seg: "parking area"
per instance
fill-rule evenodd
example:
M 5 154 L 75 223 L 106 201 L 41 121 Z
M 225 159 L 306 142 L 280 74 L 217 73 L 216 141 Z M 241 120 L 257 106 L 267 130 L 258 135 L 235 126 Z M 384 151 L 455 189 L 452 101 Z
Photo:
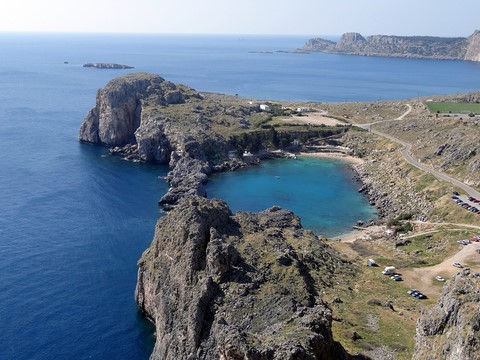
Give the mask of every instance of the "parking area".
M 479 214 L 480 214 L 480 199 L 476 199 L 470 196 L 457 193 L 453 193 L 452 197 L 451 195 L 452 200 L 456 202 L 458 206 L 460 206 L 464 208 L 469 211 Z

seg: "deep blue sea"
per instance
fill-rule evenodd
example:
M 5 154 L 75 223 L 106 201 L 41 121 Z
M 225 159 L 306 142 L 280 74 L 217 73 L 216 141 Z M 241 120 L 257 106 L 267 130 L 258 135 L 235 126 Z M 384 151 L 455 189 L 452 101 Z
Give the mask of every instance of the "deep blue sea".
M 299 48 L 309 37 L 189 36 L 119 35 L 0 34 L 0 359 L 147 359 L 153 347 L 153 327 L 137 313 L 133 298 L 136 276 L 136 262 L 151 241 L 155 222 L 161 214 L 156 202 L 168 187 L 160 178 L 168 171 L 165 167 L 130 163 L 105 155 L 105 149 L 78 143 L 77 132 L 82 119 L 95 102 L 95 91 L 114 77 L 132 71 L 85 69 L 81 65 L 87 62 L 114 62 L 135 66 L 134 71 L 155 72 L 172 81 L 184 83 L 199 90 L 222 92 L 252 98 L 323 101 L 374 100 L 392 98 L 408 98 L 420 95 L 464 92 L 476 89 L 480 79 L 480 64 L 464 62 L 373 58 L 319 54 L 253 53 L 248 51 L 272 51 Z M 226 197 L 233 209 L 257 210 L 278 204 L 299 212 L 305 225 L 327 235 L 347 231 L 352 221 L 368 218 L 373 213 L 356 191 L 358 187 L 343 163 L 329 161 L 299 160 L 269 163 L 235 174 L 226 174 L 214 178 L 208 189 L 210 195 Z M 347 219 L 344 224 L 338 223 L 339 216 Z

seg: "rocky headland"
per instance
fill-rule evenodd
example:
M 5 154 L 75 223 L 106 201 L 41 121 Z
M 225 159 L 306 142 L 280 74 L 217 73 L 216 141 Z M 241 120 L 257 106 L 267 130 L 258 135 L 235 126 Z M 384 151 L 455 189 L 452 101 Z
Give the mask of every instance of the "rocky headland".
M 132 66 L 120 64 L 112 63 L 87 63 L 82 66 L 88 68 L 107 69 L 133 69 L 134 67 Z
M 139 261 L 138 281 L 135 296 L 140 309 L 155 323 L 157 340 L 151 359 L 219 359 L 226 360 L 249 359 L 263 360 L 272 359 L 368 359 L 363 356 L 351 356 L 332 337 L 332 312 L 320 296 L 323 288 L 333 286 L 336 274 L 354 271 L 352 265 L 341 258 L 339 254 L 311 232 L 302 229 L 299 218 L 290 212 L 275 207 L 256 214 L 240 212 L 233 216 L 225 202 L 192 196 L 181 200 L 177 207 L 157 223 L 154 239 Z
M 480 61 L 480 31 L 476 30 L 472 35 L 467 38 L 460 37 L 454 38 L 423 36 L 409 36 L 375 35 L 365 37 L 358 33 L 353 32 L 343 34 L 340 40 L 336 42 L 319 38 L 314 38 L 307 41 L 302 50 L 307 52 L 316 51 L 320 52 L 357 55 L 371 56 L 438 59 Z
M 420 256 L 436 249 L 414 250 L 414 255 L 397 247 L 398 239 L 383 239 L 383 233 L 363 242 L 327 244 L 312 232 L 302 229 L 299 218 L 290 212 L 275 207 L 256 214 L 240 212 L 234 215 L 223 201 L 207 199 L 203 186 L 212 172 L 234 170 L 257 161 L 262 156 L 275 156 L 274 149 L 302 150 L 341 145 L 365 162 L 354 167 L 362 184 L 358 191 L 366 193 L 384 218 L 395 219 L 397 226 L 404 228 L 399 221 L 421 215 L 434 219 L 465 217 L 450 200 L 451 187 L 406 164 L 398 151 L 399 146 L 370 132 L 351 126 L 333 126 L 292 123 L 284 109 L 300 106 L 315 108 L 335 119 L 350 119 L 359 124 L 395 119 L 406 111 L 405 103 L 400 101 L 364 103 L 312 104 L 269 103 L 273 111 L 261 111 L 259 104 L 235 97 L 198 92 L 186 86 L 172 83 L 157 75 L 140 73 L 116 78 L 98 91 L 95 106 L 85 118 L 79 133 L 79 140 L 110 147 L 110 152 L 129 160 L 169 164 L 167 179 L 171 187 L 159 202 L 170 212 L 158 221 L 153 241 L 140 260 L 135 298 L 140 309 L 156 325 L 156 344 L 151 359 L 367 359 L 364 355 L 350 355 L 346 352 L 367 354 L 373 359 L 404 359 L 412 357 L 415 321 L 422 306 L 413 299 L 404 299 L 405 292 L 362 265 L 365 257 L 380 256 L 387 261 L 430 264 Z M 478 296 L 478 275 L 465 271 L 448 282 L 435 307 L 422 315 L 417 328 L 414 359 L 473 359 L 478 353 L 478 311 L 474 309 Z M 456 150 L 463 142 L 476 147 L 476 119 L 466 120 L 450 119 L 441 123 L 418 98 L 411 102 L 413 111 L 400 122 L 392 121 L 374 125 L 414 144 L 412 151 L 417 158 L 444 164 L 445 168 L 476 180 L 468 164 L 476 159 L 477 152 L 468 151 L 466 157 Z M 441 100 L 479 102 L 478 92 L 465 95 L 437 98 Z M 395 255 L 376 251 L 391 244 Z M 335 244 L 345 251 L 350 260 L 332 249 Z M 438 149 L 438 139 L 448 140 L 448 145 Z M 399 333 L 390 333 L 393 325 Z M 462 136 L 454 135 L 459 128 Z
M 233 170 L 259 160 L 258 157 L 242 157 L 245 152 L 259 154 L 266 151 L 290 147 L 294 144 L 300 144 L 312 138 L 324 137 L 342 133 L 348 130 L 346 126 L 328 127 L 313 127 L 309 126 L 285 128 L 277 128 L 263 125 L 273 117 L 270 113 L 261 111 L 259 106 L 242 99 L 215 94 L 202 94 L 186 86 L 172 83 L 154 74 L 136 73 L 113 79 L 102 89 L 97 92 L 96 105 L 88 114 L 81 126 L 79 136 L 80 141 L 109 146 L 111 154 L 119 154 L 130 160 L 169 164 L 170 170 L 166 180 L 170 183 L 170 190 L 160 199 L 160 204 L 167 210 L 176 204 L 181 197 L 192 195 L 206 196 L 203 186 L 212 172 Z M 264 156 L 281 156 L 281 153 L 268 152 Z
M 435 306 L 431 309 L 424 311 L 417 324 L 414 360 L 471 360 L 478 359 L 480 343 L 480 274 L 465 270 L 453 277 L 444 287 L 440 298 Z

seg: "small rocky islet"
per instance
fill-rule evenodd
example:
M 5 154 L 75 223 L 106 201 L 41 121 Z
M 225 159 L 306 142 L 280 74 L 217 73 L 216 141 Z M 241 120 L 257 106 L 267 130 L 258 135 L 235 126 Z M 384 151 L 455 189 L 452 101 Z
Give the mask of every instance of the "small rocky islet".
M 223 201 L 207 199 L 203 186 L 212 172 L 234 170 L 249 164 L 239 155 L 246 151 L 260 152 L 269 149 L 284 148 L 316 138 L 343 136 L 352 144 L 357 134 L 347 126 L 328 128 L 275 128 L 264 126 L 270 118 L 258 106 L 234 97 L 200 93 L 186 86 L 172 83 L 157 75 L 140 73 L 114 79 L 98 91 L 96 106 L 89 112 L 80 129 L 79 140 L 111 147 L 112 152 L 133 161 L 169 163 L 170 169 L 167 179 L 171 187 L 159 202 L 170 212 L 158 221 L 153 242 L 140 259 L 135 299 L 140 309 L 156 326 L 156 344 L 150 359 L 219 359 L 226 360 L 249 359 L 370 359 L 365 355 L 351 355 L 333 338 L 332 327 L 334 316 L 329 305 L 322 298 L 325 289 L 335 289 L 336 279 L 356 273 L 356 265 L 347 260 L 322 239 L 301 227 L 300 220 L 291 212 L 275 207 L 256 214 L 240 212 L 234 215 Z M 455 354 L 460 350 L 464 360 L 476 359 L 478 354 L 478 328 L 473 321 L 478 318 L 479 276 L 465 271 L 458 274 L 443 292 L 434 308 L 423 313 L 418 323 L 414 359 L 434 359 L 432 348 L 442 349 L 444 359 L 458 359 Z M 457 334 L 467 331 L 470 335 L 465 338 Z
M 106 69 L 133 69 L 134 67 L 132 66 L 120 64 L 112 63 L 87 63 L 82 66 L 86 68 Z

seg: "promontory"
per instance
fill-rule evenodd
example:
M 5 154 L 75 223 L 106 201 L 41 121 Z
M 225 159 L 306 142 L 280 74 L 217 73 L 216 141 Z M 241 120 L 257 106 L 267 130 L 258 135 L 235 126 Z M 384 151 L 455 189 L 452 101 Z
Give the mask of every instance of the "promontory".
M 480 93 L 364 103 L 311 103 L 260 101 L 218 94 L 203 93 L 153 74 L 139 73 L 115 78 L 97 92 L 96 103 L 83 122 L 79 135 L 80 141 L 109 146 L 109 153 L 129 160 L 169 164 L 170 170 L 166 178 L 171 187 L 159 202 L 168 211 L 157 223 L 153 242 L 140 258 L 135 299 L 140 311 L 155 324 L 156 342 L 150 359 L 225 360 L 322 359 L 477 360 L 480 353 L 479 331 L 480 255 L 480 214 L 478 200 L 464 193 L 466 185 L 480 186 L 480 152 L 478 142 L 480 134 Z M 208 198 L 203 185 L 213 172 L 228 171 L 253 164 L 273 156 L 287 156 L 301 152 L 323 152 L 335 156 L 353 155 L 361 160 L 353 167 L 362 184 L 358 187 L 378 209 L 380 220 L 369 224 L 361 232 L 331 241 L 302 227 L 300 218 L 289 211 L 275 206 L 258 213 L 232 212 L 224 201 Z M 435 176 L 428 168 L 454 176 L 465 184 L 460 187 Z M 416 167 L 403 156 L 407 144 L 410 157 L 427 166 Z M 382 267 L 394 268 L 397 274 L 391 278 L 382 274 Z M 374 259 L 381 268 L 367 265 Z
M 480 31 L 476 30 L 473 34 L 466 38 L 462 37 L 456 37 L 410 36 L 376 35 L 365 37 L 358 33 L 352 32 L 343 34 L 340 40 L 336 42 L 320 38 L 314 38 L 307 41 L 302 50 L 303 51 L 358 55 L 369 56 L 395 57 L 414 58 L 422 58 L 452 60 L 459 60 L 480 61 Z

